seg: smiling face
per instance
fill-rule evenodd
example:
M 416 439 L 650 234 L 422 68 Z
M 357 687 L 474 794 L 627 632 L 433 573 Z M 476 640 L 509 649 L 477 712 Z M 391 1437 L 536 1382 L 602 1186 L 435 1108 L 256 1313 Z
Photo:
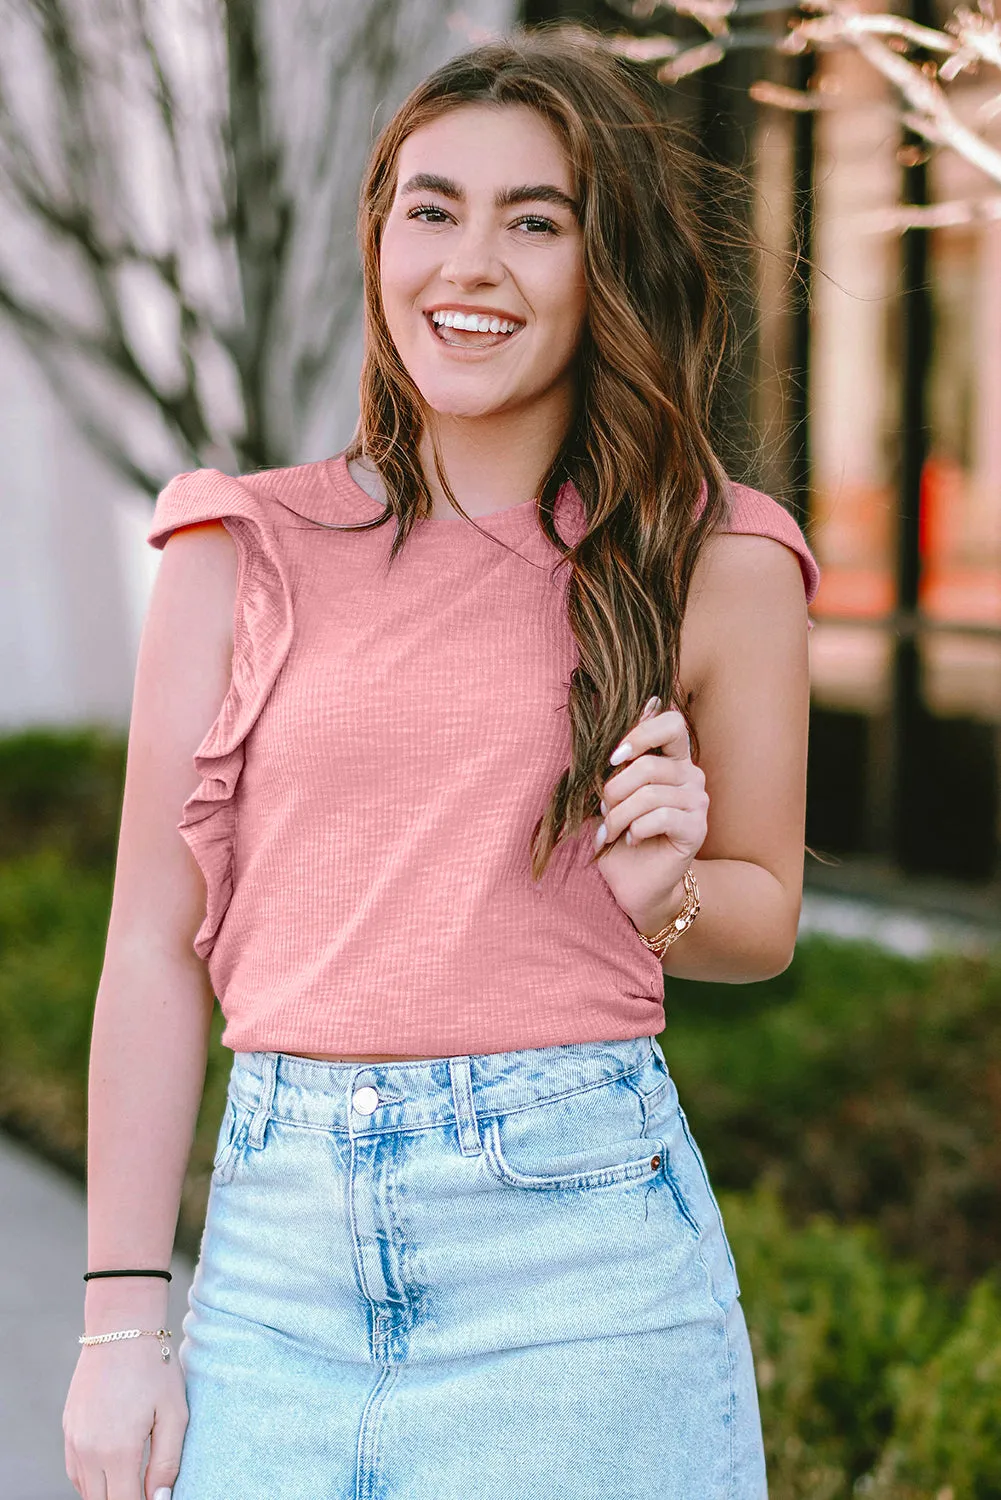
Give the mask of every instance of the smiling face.
M 584 323 L 586 301 L 582 234 L 575 211 L 571 170 L 558 137 L 542 115 L 527 106 L 466 104 L 451 109 L 406 137 L 398 155 L 396 193 L 383 230 L 380 251 L 380 282 L 385 318 L 396 349 L 427 406 L 436 413 L 461 418 L 482 418 L 536 406 L 553 414 L 569 412 L 573 388 L 573 361 Z

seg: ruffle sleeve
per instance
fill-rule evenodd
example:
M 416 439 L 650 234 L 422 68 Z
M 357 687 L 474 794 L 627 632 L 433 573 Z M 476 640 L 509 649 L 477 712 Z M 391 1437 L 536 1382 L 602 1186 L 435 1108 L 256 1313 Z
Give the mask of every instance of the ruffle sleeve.
M 234 643 L 230 685 L 215 720 L 192 756 L 201 781 L 182 806 L 178 829 L 194 855 L 206 882 L 206 914 L 192 945 L 200 958 L 208 959 L 232 896 L 236 823 L 235 793 L 244 762 L 244 742 L 261 712 L 287 656 L 293 635 L 292 596 L 287 572 L 268 513 L 268 504 L 244 482 L 208 468 L 177 476 L 159 493 L 147 542 L 161 550 L 172 532 L 182 526 L 212 519 L 221 520 L 237 545 L 238 567 L 234 612 Z
M 730 521 L 721 529 L 727 532 L 769 536 L 790 548 L 797 556 L 803 577 L 807 606 L 812 603 L 819 589 L 820 568 L 798 524 L 790 512 L 768 495 L 744 485 L 732 484 L 733 498 Z M 814 622 L 808 619 L 808 628 L 812 628 Z

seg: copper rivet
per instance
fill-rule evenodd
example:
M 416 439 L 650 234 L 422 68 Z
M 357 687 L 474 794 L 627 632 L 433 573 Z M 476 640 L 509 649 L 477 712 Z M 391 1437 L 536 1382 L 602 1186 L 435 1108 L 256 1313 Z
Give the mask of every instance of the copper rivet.
M 658 1169 L 661 1163 L 661 1159 L 660 1155 L 655 1155 L 651 1158 L 651 1162 L 650 1164 L 652 1169 Z

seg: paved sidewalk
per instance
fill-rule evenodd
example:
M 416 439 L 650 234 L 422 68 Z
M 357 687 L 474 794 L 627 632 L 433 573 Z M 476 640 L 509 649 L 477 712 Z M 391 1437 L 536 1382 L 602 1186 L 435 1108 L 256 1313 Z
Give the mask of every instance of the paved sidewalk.
M 928 910 L 875 901 L 866 896 L 853 896 L 808 887 L 804 892 L 798 935 L 814 932 L 837 938 L 868 941 L 885 950 L 909 958 L 925 958 L 936 952 L 950 952 L 978 958 L 1001 953 L 1001 910 L 993 923 L 948 911 Z
M 931 875 L 904 875 L 880 858 L 858 856 L 825 864 L 807 861 L 800 932 L 817 931 L 836 937 L 864 939 L 904 956 L 920 958 L 937 951 L 959 952 L 971 956 L 1001 955 L 1001 870 L 992 881 L 975 883 Z
M 18 1143 L 0 1134 L 0 1341 L 0 1495 L 5 1500 L 80 1500 L 65 1473 L 61 1419 L 66 1396 L 80 1349 L 76 1339 L 83 1330 L 84 1271 L 86 1267 L 86 1213 L 83 1189 Z M 173 1331 L 172 1348 L 177 1351 L 193 1268 L 188 1260 L 173 1258 L 168 1324 Z

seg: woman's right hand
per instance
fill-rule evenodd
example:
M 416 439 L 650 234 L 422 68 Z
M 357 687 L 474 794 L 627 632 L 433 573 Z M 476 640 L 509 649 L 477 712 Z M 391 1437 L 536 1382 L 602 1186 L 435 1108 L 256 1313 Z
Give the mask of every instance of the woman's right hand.
M 137 1500 L 145 1441 L 151 1439 L 144 1500 L 167 1500 L 177 1475 L 188 1414 L 183 1373 L 172 1346 L 169 1362 L 163 1360 L 159 1340 L 145 1335 L 138 1338 L 82 1347 L 63 1411 L 66 1471 L 82 1500 Z

